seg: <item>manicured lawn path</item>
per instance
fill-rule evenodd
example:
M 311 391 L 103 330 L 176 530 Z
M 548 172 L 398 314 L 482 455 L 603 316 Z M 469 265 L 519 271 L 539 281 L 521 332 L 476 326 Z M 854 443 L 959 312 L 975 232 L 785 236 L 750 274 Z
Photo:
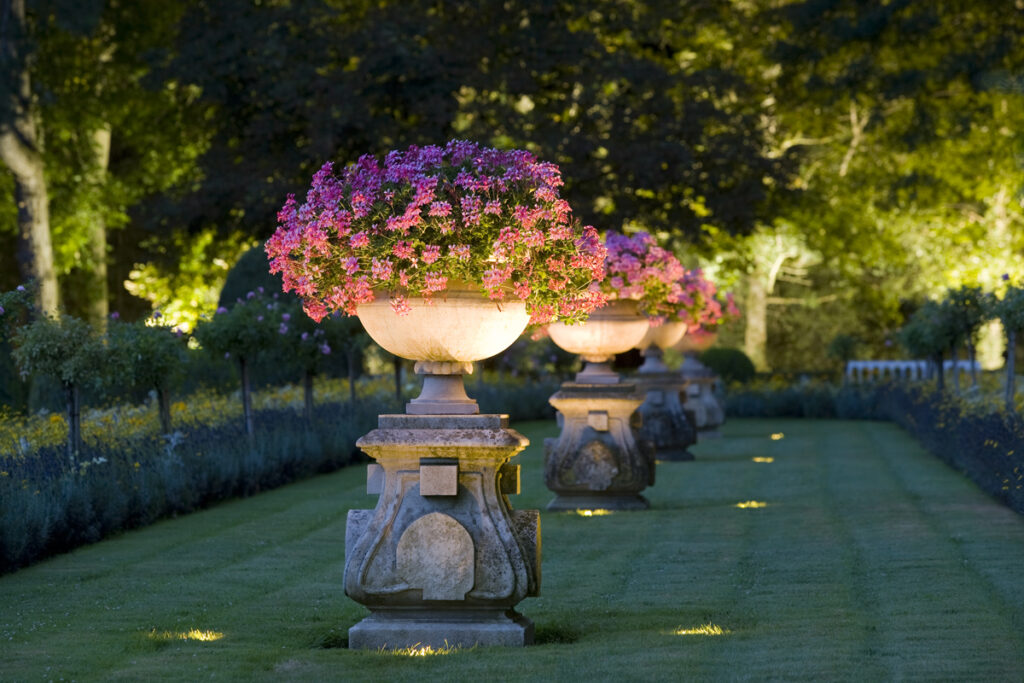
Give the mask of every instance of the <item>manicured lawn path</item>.
M 371 507 L 376 499 L 366 496 L 361 466 L 120 536 L 0 579 L 0 680 L 473 680 L 606 680 L 733 679 L 882 680 L 891 679 L 1024 680 L 1024 519 L 991 500 L 888 423 L 737 419 L 726 425 L 723 438 L 699 444 L 697 462 L 662 464 L 656 486 L 646 492 L 653 506 L 650 511 L 589 517 L 566 513 L 543 513 L 543 595 L 518 607 L 536 622 L 540 644 L 520 650 L 479 649 L 426 657 L 349 651 L 338 646 L 366 610 L 344 597 L 341 584 L 346 508 Z M 552 495 L 543 487 L 541 439 L 554 433 L 553 422 L 517 425 L 535 444 L 522 456 L 524 494 L 512 499 L 517 508 L 543 507 Z M 181 640 L 192 630 L 222 634 L 218 640 Z M 676 633 L 710 625 L 722 628 L 721 635 Z M 747 501 L 768 503 L 765 507 L 736 507 Z

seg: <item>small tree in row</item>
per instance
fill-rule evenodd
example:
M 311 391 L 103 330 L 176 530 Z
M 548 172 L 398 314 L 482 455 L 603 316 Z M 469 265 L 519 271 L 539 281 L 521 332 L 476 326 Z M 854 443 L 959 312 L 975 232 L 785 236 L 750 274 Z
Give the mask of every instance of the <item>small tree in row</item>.
M 1024 329 L 1024 288 L 1011 284 L 1002 298 L 994 301 L 992 307 L 993 314 L 1000 319 L 1004 326 L 1007 336 L 1005 403 L 1008 409 L 1013 410 L 1015 406 L 1016 383 L 1015 362 L 1016 341 L 1018 336 Z

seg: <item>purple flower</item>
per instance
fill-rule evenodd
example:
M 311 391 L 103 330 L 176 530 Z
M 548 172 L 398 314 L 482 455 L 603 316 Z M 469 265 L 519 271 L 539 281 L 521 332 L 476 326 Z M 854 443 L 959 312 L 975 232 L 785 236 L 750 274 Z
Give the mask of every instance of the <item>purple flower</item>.
M 288 331 L 288 327 L 285 323 L 281 323 L 281 324 L 279 328 L 279 334 L 283 335 L 287 333 Z
M 264 319 L 265 318 L 261 315 L 257 317 L 257 321 L 260 322 L 262 322 Z
M 255 292 L 251 291 L 249 291 L 246 296 L 247 299 L 250 299 L 254 298 L 255 294 Z
M 111 313 L 109 317 L 114 320 L 118 320 L 120 316 L 118 311 L 115 311 Z
M 216 310 L 216 314 L 223 314 L 229 312 L 227 311 L 229 310 L 224 307 L 218 307 Z
M 320 350 L 323 355 L 328 355 L 331 353 L 331 349 L 327 343 L 324 344 L 320 346 Z
M 162 313 L 158 310 L 153 312 L 153 317 L 154 319 L 158 319 L 162 317 Z
M 307 340 L 309 336 L 308 332 L 303 332 L 301 336 L 301 340 L 304 341 L 306 341 Z
M 26 291 L 24 286 L 22 285 L 18 285 L 16 289 L 17 291 L 22 292 Z
M 290 319 L 291 317 L 289 313 L 283 313 L 282 316 L 282 320 L 286 322 L 291 320 Z
M 5 313 L 5 309 L 1 306 L 0 307 L 0 315 L 3 315 Z
M 1002 280 L 1005 281 L 1009 281 L 1010 277 L 1008 273 L 1004 273 L 1001 277 Z
M 231 355 L 230 352 L 225 352 L 224 357 L 226 359 L 230 359 Z

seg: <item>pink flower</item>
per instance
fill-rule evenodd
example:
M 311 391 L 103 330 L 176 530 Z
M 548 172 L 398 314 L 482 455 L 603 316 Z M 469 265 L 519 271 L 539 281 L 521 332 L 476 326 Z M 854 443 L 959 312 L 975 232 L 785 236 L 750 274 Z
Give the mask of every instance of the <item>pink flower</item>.
M 416 262 L 415 251 L 411 243 L 407 241 L 399 241 L 392 247 L 392 254 L 398 258 L 411 260 Z
M 462 261 L 468 261 L 471 255 L 470 246 L 463 244 L 449 246 L 449 253 Z
M 360 264 L 359 259 L 353 256 L 349 256 L 351 257 L 346 258 L 343 264 L 343 267 L 347 274 L 352 275 L 360 269 Z
M 436 201 L 432 203 L 428 212 L 428 216 L 435 217 L 446 217 L 450 215 L 451 211 L 451 204 L 445 201 Z
M 407 297 L 399 295 L 390 299 L 391 306 L 394 312 L 399 315 L 408 315 L 412 310 L 410 305 L 409 305 Z
M 382 259 L 372 258 L 371 274 L 376 280 L 383 281 L 390 279 L 393 271 L 393 265 L 390 259 L 384 258 Z
M 428 245 L 423 247 L 421 254 L 421 257 L 424 263 L 428 265 L 432 264 L 440 258 L 440 246 L 436 245 Z
M 370 242 L 368 234 L 364 231 L 350 235 L 349 242 L 350 246 L 355 249 L 362 248 L 368 246 Z

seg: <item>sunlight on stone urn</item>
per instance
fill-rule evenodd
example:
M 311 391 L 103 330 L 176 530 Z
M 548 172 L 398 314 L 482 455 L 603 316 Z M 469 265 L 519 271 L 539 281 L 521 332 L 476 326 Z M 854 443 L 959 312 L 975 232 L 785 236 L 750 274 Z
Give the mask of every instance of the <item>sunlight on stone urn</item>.
M 639 493 L 654 482 L 654 458 L 649 446 L 637 438 L 637 409 L 643 401 L 635 396 L 635 385 L 621 382 L 610 366 L 614 354 L 629 350 L 642 341 L 649 326 L 648 320 L 637 313 L 636 301 L 618 300 L 593 312 L 583 325 L 550 325 L 549 330 L 552 340 L 564 350 L 580 354 L 586 362 L 584 369 L 577 374 L 574 382 L 566 382 L 549 400 L 562 416 L 562 429 L 558 439 L 545 439 L 545 478 L 547 487 L 558 495 L 548 505 L 549 510 L 606 509 L 611 510 L 645 509 L 650 505 Z
M 356 443 L 377 462 L 368 466 L 366 492 L 380 496 L 374 510 L 350 510 L 346 530 L 345 593 L 371 610 L 371 615 L 349 629 L 349 646 L 360 649 L 442 648 L 481 645 L 523 646 L 533 641 L 533 623 L 512 609 L 525 597 L 539 595 L 540 571 L 539 511 L 512 509 L 507 496 L 519 493 L 519 466 L 508 462 L 530 442 L 508 426 L 508 415 L 480 415 L 477 404 L 466 395 L 461 375 L 472 371 L 472 363 L 500 352 L 518 338 L 529 320 L 522 302 L 495 303 L 476 290 L 462 287 L 437 296 L 431 304 L 412 298 L 408 315 L 396 315 L 386 297 L 359 306 L 358 315 L 371 337 L 390 353 L 416 361 L 417 372 L 425 376 L 421 395 L 407 404 L 406 415 L 380 415 L 378 427 Z
M 476 286 L 451 287 L 429 304 L 420 298 L 409 299 L 411 309 L 407 315 L 397 315 L 393 310 L 386 295 L 378 293 L 374 302 L 358 305 L 358 316 L 369 336 L 385 350 L 397 356 L 416 361 L 415 372 L 424 376 L 422 393 L 407 405 L 407 414 L 474 414 L 479 412 L 477 403 L 466 395 L 462 375 L 472 373 L 472 362 L 489 358 L 505 350 L 521 335 L 529 320 L 524 302 L 516 300 L 498 303 L 485 298 Z

